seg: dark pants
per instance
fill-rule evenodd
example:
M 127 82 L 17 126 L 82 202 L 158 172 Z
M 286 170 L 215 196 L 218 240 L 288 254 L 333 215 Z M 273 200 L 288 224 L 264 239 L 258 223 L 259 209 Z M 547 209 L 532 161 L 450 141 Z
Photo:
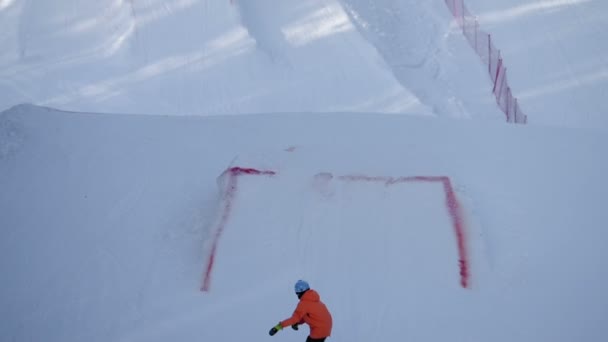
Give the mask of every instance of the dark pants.
M 309 336 L 308 335 L 306 342 L 324 342 L 326 338 L 316 339 L 314 339 Z

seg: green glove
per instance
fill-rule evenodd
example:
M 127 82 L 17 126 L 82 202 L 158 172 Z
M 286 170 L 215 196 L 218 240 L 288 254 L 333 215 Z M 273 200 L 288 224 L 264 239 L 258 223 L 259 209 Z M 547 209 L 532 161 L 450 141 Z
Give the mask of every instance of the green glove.
M 278 331 L 282 330 L 282 327 L 280 323 L 270 329 L 269 333 L 271 337 L 272 336 L 275 335 Z

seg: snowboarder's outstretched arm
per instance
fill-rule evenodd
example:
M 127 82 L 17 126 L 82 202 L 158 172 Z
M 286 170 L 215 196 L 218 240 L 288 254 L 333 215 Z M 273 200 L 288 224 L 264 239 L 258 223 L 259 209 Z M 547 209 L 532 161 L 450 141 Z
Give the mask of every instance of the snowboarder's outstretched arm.
M 286 327 L 303 323 L 304 315 L 305 317 L 306 312 L 301 304 L 302 303 L 299 303 L 291 317 L 287 319 L 280 322 L 280 323 L 282 327 Z
M 297 327 L 298 324 L 303 324 L 303 319 L 306 312 L 303 309 L 301 303 L 299 303 L 291 317 L 287 319 L 280 322 L 269 331 L 270 336 L 272 336 L 285 327 L 292 326 L 293 328 L 294 324 Z M 297 330 L 295 327 L 294 330 Z

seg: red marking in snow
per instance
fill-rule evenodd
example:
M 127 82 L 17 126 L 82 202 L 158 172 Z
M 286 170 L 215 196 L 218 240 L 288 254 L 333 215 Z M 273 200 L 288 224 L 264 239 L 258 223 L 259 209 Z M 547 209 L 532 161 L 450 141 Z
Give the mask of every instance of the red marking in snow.
M 242 174 L 255 175 L 275 175 L 276 173 L 277 172 L 265 170 L 267 171 L 261 171 L 256 169 L 250 168 L 233 167 L 228 170 L 231 174 L 232 177 L 232 175 L 237 176 Z
M 454 190 L 448 177 L 441 177 L 441 181 L 443 182 L 444 190 L 446 197 L 446 205 L 452 219 L 453 226 L 457 239 L 459 258 L 460 275 L 461 277 L 460 283 L 463 288 L 467 288 L 469 283 L 469 264 L 466 245 L 465 228 L 465 223 L 463 218 L 462 211 Z
M 229 219 L 231 212 L 232 212 L 233 202 L 236 195 L 238 183 L 237 181 L 239 176 L 244 175 L 275 175 L 276 172 L 267 170 L 263 171 L 251 168 L 232 167 L 223 173 L 222 177 L 228 177 L 228 178 L 224 192 L 224 206 L 222 210 L 222 214 L 214 230 L 215 232 L 213 239 L 212 245 L 202 284 L 201 291 L 208 292 L 210 287 L 211 276 L 213 268 L 219 240 Z
M 339 176 L 338 179 L 348 181 L 358 181 L 381 182 L 388 186 L 393 184 L 411 182 L 439 182 L 443 184 L 446 202 L 446 207 L 451 218 L 454 231 L 456 236 L 459 258 L 460 283 L 463 288 L 468 288 L 470 273 L 465 232 L 465 223 L 462 214 L 461 207 L 459 203 L 449 177 L 443 176 L 429 176 L 391 177 L 372 177 L 364 175 L 348 175 L 344 176 Z
M 464 220 L 462 216 L 461 207 L 458 201 L 449 177 L 443 176 L 426 176 L 394 177 L 373 176 L 361 175 L 346 175 L 337 177 L 337 179 L 345 181 L 357 181 L 378 182 L 383 183 L 387 186 L 399 183 L 414 182 L 435 182 L 442 183 L 446 199 L 446 206 L 452 221 L 453 228 L 456 236 L 459 256 L 460 283 L 463 288 L 468 288 L 470 275 L 469 270 L 469 264 L 467 254 Z M 237 178 L 242 175 L 264 175 L 271 176 L 277 173 L 273 171 L 262 171 L 250 168 L 232 167 L 224 172 L 223 176 L 228 178 L 224 192 L 224 206 L 222 210 L 222 214 L 215 228 L 215 233 L 201 289 L 203 292 L 208 292 L 210 287 L 211 275 L 214 264 L 218 243 L 222 233 L 229 219 L 238 187 Z M 333 174 L 327 172 L 323 172 L 314 177 L 329 180 L 334 179 Z

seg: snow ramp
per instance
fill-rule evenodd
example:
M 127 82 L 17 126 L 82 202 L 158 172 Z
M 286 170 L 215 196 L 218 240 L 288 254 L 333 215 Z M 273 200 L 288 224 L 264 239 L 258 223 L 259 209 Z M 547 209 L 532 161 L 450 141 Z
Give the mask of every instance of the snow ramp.
M 604 131 L 574 130 L 389 115 L 345 113 L 270 114 L 234 117 L 176 117 L 71 113 L 23 104 L 0 114 L 0 273 L 4 275 L 0 295 L 1 341 L 122 342 L 183 341 L 304 341 L 307 331 L 284 331 L 271 339 L 267 329 L 290 314 L 297 302 L 292 286 L 299 277 L 308 280 L 331 309 L 336 323 L 330 341 L 549 341 L 558 342 L 607 340 L 608 268 L 605 196 L 608 191 L 608 163 L 602 158 L 608 145 Z M 454 217 L 462 219 L 466 257 L 462 257 Z M 200 291 L 211 260 L 207 291 Z M 240 167 L 222 175 L 228 165 Z M 469 275 L 464 289 L 461 275 Z
M 271 298 L 256 298 L 268 311 L 258 319 L 263 327 L 270 316 L 279 319 L 290 314 L 295 300 L 292 287 L 296 279 L 307 279 L 321 294 L 328 306 L 333 309 L 337 328 L 335 334 L 335 340 L 362 340 L 387 339 L 398 332 L 404 322 L 433 321 L 447 327 L 460 310 L 459 304 L 470 285 L 470 274 L 465 227 L 460 205 L 448 177 L 424 176 L 389 177 L 372 175 L 294 172 L 290 170 L 277 171 L 238 167 L 231 167 L 219 177 L 222 194 L 217 219 L 212 228 L 201 290 L 223 297 L 231 297 L 249 290 L 272 287 L 275 295 L 285 297 L 274 304 Z M 434 294 L 432 298 L 415 299 L 417 293 L 427 291 Z M 387 302 L 378 300 L 379 293 L 393 300 Z

